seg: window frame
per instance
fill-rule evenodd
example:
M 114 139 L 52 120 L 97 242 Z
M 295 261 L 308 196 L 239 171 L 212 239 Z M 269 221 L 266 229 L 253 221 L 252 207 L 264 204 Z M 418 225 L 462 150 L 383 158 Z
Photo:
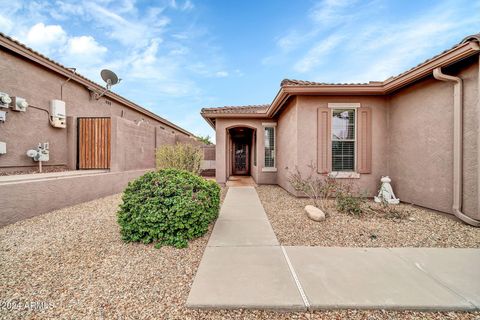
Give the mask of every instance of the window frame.
M 263 139 L 264 143 L 263 148 L 264 153 L 263 151 L 264 156 L 263 161 L 262 172 L 276 172 L 277 170 L 277 156 L 276 158 L 277 150 L 277 132 L 276 128 L 277 124 L 275 123 L 262 123 L 263 131 Z M 265 136 L 267 127 L 268 128 L 272 128 L 273 130 L 273 157 L 274 163 L 273 167 L 266 166 L 266 156 L 265 158 L 266 151 Z
M 256 167 L 257 167 L 257 132 L 258 130 L 256 129 L 254 130 L 253 131 L 253 166 Z
M 330 177 L 337 178 L 359 178 L 360 176 L 357 170 L 357 151 L 358 131 L 357 133 L 358 125 L 358 113 L 357 109 L 361 107 L 361 103 L 328 103 L 328 106 L 331 110 L 330 124 L 331 128 L 330 139 L 331 143 L 329 152 L 331 157 L 331 171 L 329 174 Z M 333 171 L 333 141 L 354 141 L 354 152 L 353 154 L 354 158 L 353 165 L 353 169 L 348 171 Z M 333 110 L 342 110 L 347 111 L 354 110 L 354 139 L 333 139 Z

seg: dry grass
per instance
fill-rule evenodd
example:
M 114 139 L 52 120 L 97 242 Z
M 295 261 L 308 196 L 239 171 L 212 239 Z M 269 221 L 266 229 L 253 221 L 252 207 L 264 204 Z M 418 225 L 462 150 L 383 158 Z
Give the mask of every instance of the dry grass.
M 303 198 L 296 198 L 278 186 L 259 186 L 257 190 L 279 242 L 283 245 L 360 247 L 442 247 L 475 248 L 480 247 L 480 229 L 469 226 L 448 216 L 428 210 L 416 207 L 411 207 L 409 218 L 403 219 L 385 218 L 380 215 L 368 215 L 360 217 L 356 217 L 337 212 L 332 201 L 328 218 L 322 222 L 315 222 L 307 218 L 304 209 L 305 205 L 311 204 L 309 199 Z M 301 232 L 291 232 L 297 229 Z
M 210 233 L 192 242 L 186 250 L 167 247 L 156 249 L 152 245 L 126 244 L 120 240 L 119 228 L 116 222 L 116 211 L 120 201 L 120 195 L 114 195 L 35 217 L 0 229 L 0 319 L 7 319 L 358 319 L 479 319 L 480 313 L 439 313 L 367 311 L 344 310 L 307 313 L 283 313 L 238 310 L 204 311 L 190 310 L 185 307 L 186 300 Z M 44 302 L 51 307 L 41 310 L 25 307 L 26 302 Z M 9 311 L 4 301 L 20 301 L 24 307 Z

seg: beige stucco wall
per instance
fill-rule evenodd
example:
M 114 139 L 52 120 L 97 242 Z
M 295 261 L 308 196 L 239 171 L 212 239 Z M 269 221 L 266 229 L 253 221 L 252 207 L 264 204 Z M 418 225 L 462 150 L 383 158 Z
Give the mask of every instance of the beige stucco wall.
M 453 84 L 436 80 L 431 77 L 391 95 L 389 106 L 389 165 L 395 191 L 402 201 L 408 202 L 446 212 L 451 213 L 453 195 Z M 453 68 L 444 69 L 445 73 L 459 76 L 463 79 L 464 89 L 464 149 L 463 212 L 470 216 L 480 218 L 478 211 L 478 164 L 479 160 L 478 149 L 479 116 L 478 103 L 478 56 L 473 59 L 469 59 Z
M 247 127 L 255 130 L 257 137 L 257 166 L 253 166 L 253 161 L 251 161 L 251 174 L 252 176 L 258 184 L 276 184 L 277 172 L 263 172 L 262 169 L 264 161 L 264 131 L 262 123 L 269 122 L 275 122 L 271 120 L 267 121 L 260 119 L 229 119 L 217 118 L 216 123 L 216 179 L 218 183 L 223 184 L 226 182 L 231 173 L 230 165 L 231 161 L 230 157 L 231 151 L 231 141 L 227 133 L 227 129 L 234 127 Z M 253 155 L 253 149 L 250 154 Z
M 155 168 L 155 142 L 156 136 L 155 127 L 144 123 L 138 124 L 130 120 L 118 117 L 112 117 L 112 131 L 114 134 L 116 142 L 111 151 L 112 162 L 111 171 L 124 171 L 151 168 Z
M 178 137 L 187 137 L 185 134 L 129 107 L 107 99 L 91 100 L 89 91 L 82 85 L 70 80 L 63 88 L 63 99 L 66 103 L 66 111 L 69 118 L 66 129 L 53 128 L 48 121 L 48 116 L 46 112 L 29 107 L 26 112 L 16 112 L 9 108 L 6 123 L 0 123 L 0 141 L 7 142 L 7 154 L 0 156 L 0 171 L 28 169 L 39 165 L 25 155 L 26 151 L 36 147 L 39 142 L 50 142 L 50 160 L 44 166 L 63 166 L 75 170 L 76 162 L 76 125 L 77 117 L 121 117 L 123 111 L 123 118 L 132 121 L 137 121 L 143 118 L 151 126 L 162 126 L 169 132 L 177 136 L 174 141 L 178 140 Z M 66 78 L 11 53 L 1 47 L 0 52 L 0 92 L 4 92 L 10 95 L 26 98 L 30 105 L 49 110 L 49 101 L 53 99 L 60 99 L 60 88 Z M 141 157 L 145 162 L 142 166 L 137 163 L 131 167 L 151 167 L 151 157 Z M 112 162 L 112 167 L 121 167 Z M 132 139 L 125 139 L 126 143 Z M 127 149 L 127 145 L 120 147 Z M 112 143 L 116 142 L 112 138 Z
M 289 172 L 293 172 L 298 165 L 298 146 L 299 142 L 298 135 L 298 108 L 297 103 L 298 99 L 296 98 L 290 100 L 278 119 L 277 132 L 277 183 L 285 189 L 292 193 L 295 193 L 295 191 L 288 182 Z
M 361 174 L 359 179 L 355 179 L 361 191 L 365 191 L 372 196 L 378 189 L 380 177 L 388 174 L 386 153 L 387 149 L 387 104 L 385 98 L 372 96 L 298 96 L 281 114 L 278 121 L 279 125 L 278 132 L 278 147 L 279 169 L 277 178 L 278 184 L 289 191 L 293 191 L 288 181 L 288 174 L 294 171 L 296 165 L 303 176 L 307 176 L 310 172 L 308 166 L 312 164 L 316 165 L 318 144 L 317 137 L 317 109 L 323 107 L 328 107 L 328 103 L 360 103 L 362 107 L 370 107 L 372 111 L 372 172 L 368 174 Z
M 128 183 L 130 181 L 145 173 L 147 170 L 132 170 L 134 171 L 114 172 L 109 172 L 97 174 L 88 174 L 87 170 L 85 175 L 68 176 L 46 179 L 14 182 L 10 183 L 0 183 L 0 223 L 0 227 L 44 213 L 54 210 L 117 193 L 122 192 Z

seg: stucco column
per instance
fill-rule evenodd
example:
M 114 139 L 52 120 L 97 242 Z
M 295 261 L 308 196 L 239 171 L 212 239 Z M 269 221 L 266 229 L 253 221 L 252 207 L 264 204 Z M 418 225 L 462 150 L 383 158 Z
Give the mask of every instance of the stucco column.
M 77 160 L 78 143 L 77 140 L 77 117 L 68 116 L 67 119 L 67 168 L 70 170 L 76 170 Z
M 216 179 L 217 183 L 222 184 L 226 184 L 226 132 L 224 128 L 218 123 L 221 122 L 217 120 L 215 126 L 216 124 L 216 174 Z
M 117 145 L 118 139 L 118 121 L 119 117 L 115 116 L 111 116 L 111 137 L 110 139 L 111 143 L 111 147 L 110 154 L 111 152 L 110 163 L 110 171 L 114 172 L 115 171 L 123 171 L 124 167 L 124 165 L 121 160 L 124 158 L 119 154 L 118 143 Z

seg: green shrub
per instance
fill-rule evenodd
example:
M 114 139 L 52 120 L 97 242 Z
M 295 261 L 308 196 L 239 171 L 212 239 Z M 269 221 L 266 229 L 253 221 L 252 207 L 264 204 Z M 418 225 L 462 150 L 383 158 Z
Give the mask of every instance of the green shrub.
M 181 170 L 185 170 L 193 173 L 198 175 L 201 171 L 200 167 L 203 159 L 203 152 L 199 147 L 189 143 L 178 143 L 175 145 L 164 145 L 157 149 L 156 154 L 156 166 L 158 170 L 169 168 L 173 168 Z
M 358 216 L 362 215 L 364 212 L 364 204 L 366 199 L 363 195 L 353 191 L 354 187 L 352 183 L 343 183 L 338 189 L 336 193 L 336 206 L 338 211 L 348 214 Z
M 165 169 L 155 172 L 150 172 L 129 183 L 123 195 L 118 215 L 118 222 L 121 228 L 122 239 L 127 242 L 157 243 L 157 247 L 164 245 L 169 245 L 177 247 L 186 247 L 189 240 L 202 236 L 207 232 L 209 224 L 218 216 L 220 197 L 220 188 L 216 182 L 206 180 L 189 172 L 175 169 Z
M 415 211 L 413 205 L 395 204 L 389 204 L 385 202 L 381 203 L 377 203 L 373 202 L 367 206 L 366 211 L 371 214 L 375 216 L 398 221 L 403 220 L 409 219 Z

